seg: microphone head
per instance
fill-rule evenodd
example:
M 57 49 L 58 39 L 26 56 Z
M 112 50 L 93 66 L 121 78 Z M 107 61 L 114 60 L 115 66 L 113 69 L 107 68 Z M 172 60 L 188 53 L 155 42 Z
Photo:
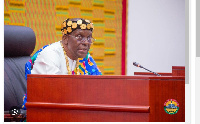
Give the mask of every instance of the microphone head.
M 143 68 L 143 66 L 142 66 L 138 63 L 137 62 L 133 62 L 133 65 L 137 67 Z
M 133 65 L 139 67 L 139 63 L 135 62 L 133 62 Z

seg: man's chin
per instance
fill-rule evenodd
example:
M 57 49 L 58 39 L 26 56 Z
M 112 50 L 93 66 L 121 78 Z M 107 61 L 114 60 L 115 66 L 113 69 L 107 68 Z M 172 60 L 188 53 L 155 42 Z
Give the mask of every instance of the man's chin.
M 82 53 L 80 54 L 79 52 L 78 57 L 79 58 L 85 58 L 87 55 L 87 53 Z

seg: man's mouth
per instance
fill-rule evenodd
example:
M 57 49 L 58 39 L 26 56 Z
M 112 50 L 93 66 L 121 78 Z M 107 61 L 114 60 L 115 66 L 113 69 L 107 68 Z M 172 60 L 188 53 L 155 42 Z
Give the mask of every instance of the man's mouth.
M 81 49 L 78 49 L 79 52 L 87 52 L 87 49 L 85 48 Z

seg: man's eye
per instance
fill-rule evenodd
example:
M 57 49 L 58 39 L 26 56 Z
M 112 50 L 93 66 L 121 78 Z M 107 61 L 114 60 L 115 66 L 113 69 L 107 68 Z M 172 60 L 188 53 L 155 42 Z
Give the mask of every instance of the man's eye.
M 83 37 L 80 35 L 78 35 L 77 38 L 80 39 Z

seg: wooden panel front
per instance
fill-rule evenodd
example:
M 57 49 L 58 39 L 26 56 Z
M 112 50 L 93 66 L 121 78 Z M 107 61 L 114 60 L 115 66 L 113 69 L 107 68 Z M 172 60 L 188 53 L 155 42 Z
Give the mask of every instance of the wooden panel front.
M 28 75 L 27 92 L 27 121 L 33 121 L 50 122 L 54 121 L 61 122 L 69 122 L 67 121 L 76 122 L 99 122 L 97 121 L 106 122 L 135 122 L 164 121 L 168 122 L 175 121 L 185 122 L 185 81 L 184 77 L 160 76 L 113 76 L 95 76 L 53 75 Z M 164 110 L 164 104 L 167 99 L 175 99 L 180 103 L 180 108 L 177 114 L 171 115 L 167 114 Z
M 144 106 L 148 107 L 149 103 L 149 85 L 148 80 L 144 79 L 138 80 L 138 78 L 133 79 L 124 77 L 112 76 L 113 77 L 105 76 L 57 76 L 59 77 L 51 76 L 46 76 L 42 77 L 32 77 L 28 78 L 27 99 L 28 103 L 36 102 L 49 103 L 54 103 L 61 104 L 68 103 L 70 104 L 77 103 L 95 105 L 108 105 L 115 106 L 119 105 Z M 58 109 L 53 109 L 40 107 L 36 108 L 32 108 L 27 105 L 27 121 L 78 121 L 76 122 L 83 121 L 143 121 L 149 121 L 149 112 L 144 113 L 144 112 L 139 113 L 137 112 L 118 112 L 110 110 L 111 111 L 105 111 L 101 110 L 97 111 L 89 110 L 80 110 Z
M 177 80 L 173 79 L 164 79 L 166 80 L 158 79 L 154 79 L 150 80 L 150 88 L 149 86 L 150 92 L 150 121 L 153 122 L 185 122 L 185 78 Z M 179 104 L 179 109 L 177 113 L 175 114 L 169 114 L 164 111 L 164 103 L 169 99 L 175 99 Z
M 148 96 L 149 87 L 148 80 L 144 79 L 139 79 L 141 80 L 136 79 L 116 78 L 115 77 L 109 78 L 109 76 L 65 76 L 61 77 L 49 76 L 44 77 L 28 78 L 28 86 L 27 92 L 28 102 L 39 102 L 62 103 L 81 103 L 96 104 L 96 103 L 100 104 L 104 104 L 127 105 L 148 105 L 149 101 Z M 34 90 L 37 89 L 37 92 Z

